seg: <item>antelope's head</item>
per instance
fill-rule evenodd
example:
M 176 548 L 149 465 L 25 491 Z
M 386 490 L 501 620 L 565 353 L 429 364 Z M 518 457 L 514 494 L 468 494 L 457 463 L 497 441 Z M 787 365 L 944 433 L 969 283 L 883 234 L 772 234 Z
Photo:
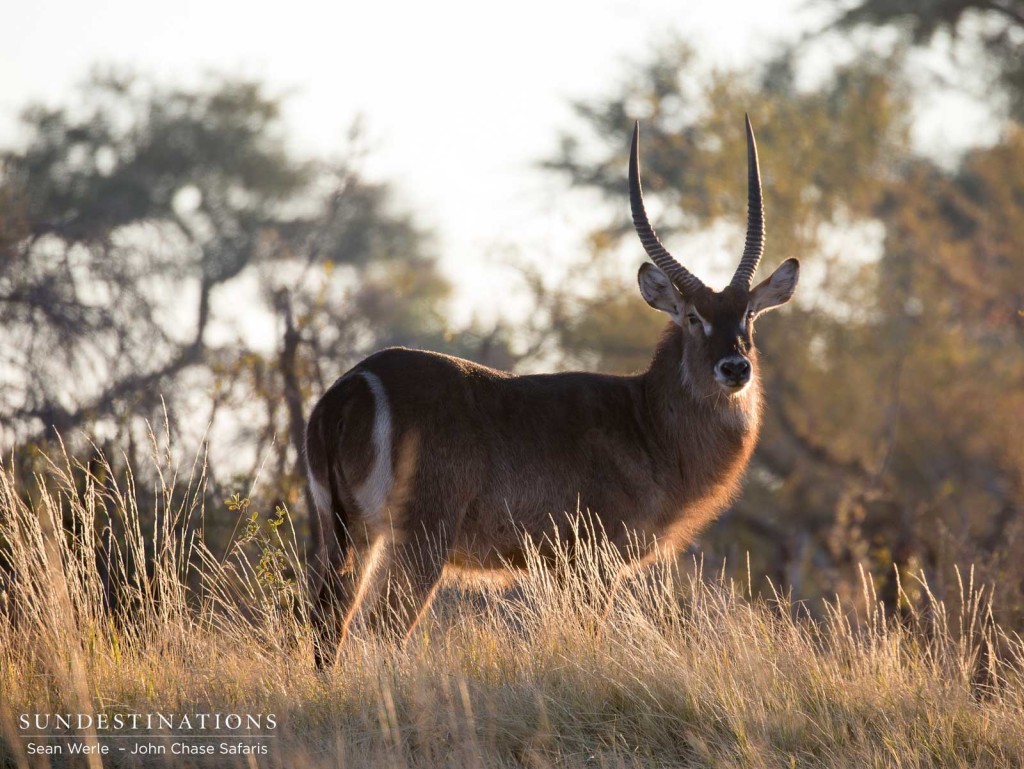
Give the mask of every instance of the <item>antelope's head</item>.
M 799 274 L 799 261 L 790 257 L 768 278 L 751 289 L 752 280 L 764 250 L 764 219 L 756 144 L 748 117 L 746 124 L 748 159 L 748 223 L 744 252 L 730 284 L 720 292 L 711 289 L 679 263 L 661 244 L 646 214 L 639 177 L 639 122 L 634 127 L 629 168 L 630 200 L 634 224 L 644 248 L 656 266 L 646 262 L 640 269 L 638 277 L 641 293 L 649 305 L 668 314 L 682 330 L 684 378 L 698 396 L 721 392 L 731 395 L 741 394 L 756 375 L 756 354 L 753 341 L 753 325 L 759 315 L 789 301 L 795 291 Z

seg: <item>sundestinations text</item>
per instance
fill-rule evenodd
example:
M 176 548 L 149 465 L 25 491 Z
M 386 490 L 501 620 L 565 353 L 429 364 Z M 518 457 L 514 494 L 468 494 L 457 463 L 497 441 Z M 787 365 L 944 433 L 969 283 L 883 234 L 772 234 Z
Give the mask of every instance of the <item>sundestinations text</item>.
M 276 714 L 198 713 L 62 713 L 29 714 L 23 713 L 19 715 L 19 729 L 23 732 L 32 730 L 40 732 L 94 730 L 98 732 L 111 732 L 127 730 L 208 731 L 273 730 L 277 728 Z

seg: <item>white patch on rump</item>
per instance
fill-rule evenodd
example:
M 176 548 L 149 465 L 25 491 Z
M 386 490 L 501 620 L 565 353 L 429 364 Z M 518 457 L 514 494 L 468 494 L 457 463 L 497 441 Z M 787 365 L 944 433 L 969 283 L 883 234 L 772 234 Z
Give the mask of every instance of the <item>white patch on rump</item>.
M 372 440 L 374 456 L 370 470 L 366 477 L 354 490 L 354 497 L 361 511 L 369 522 L 380 523 L 384 520 L 385 507 L 394 484 L 394 469 L 392 465 L 392 421 L 390 405 L 382 382 L 376 375 L 368 371 L 359 372 L 368 385 L 374 401 L 374 421 L 372 431 Z
M 310 472 L 309 477 L 310 487 L 316 509 L 322 518 L 329 517 L 333 512 L 331 495 L 329 489 L 321 483 Z

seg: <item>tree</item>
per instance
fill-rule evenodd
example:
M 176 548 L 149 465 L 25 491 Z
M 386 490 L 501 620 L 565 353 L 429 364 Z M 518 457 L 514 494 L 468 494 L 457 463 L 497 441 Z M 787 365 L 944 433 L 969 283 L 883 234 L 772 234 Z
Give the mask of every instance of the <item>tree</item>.
M 1018 0 L 864 0 L 851 5 L 845 0 L 828 0 L 831 4 L 842 7 L 832 25 L 836 29 L 845 30 L 863 26 L 896 28 L 916 46 L 928 46 L 942 32 L 955 41 L 965 42 L 984 51 L 993 68 L 995 85 L 1007 95 L 1010 114 L 1024 120 L 1024 4 Z
M 210 437 L 214 479 L 251 474 L 271 455 L 264 481 L 280 500 L 294 503 L 301 494 L 299 451 L 306 404 L 338 374 L 373 347 L 389 343 L 442 345 L 449 336 L 442 309 L 450 286 L 437 269 L 429 234 L 392 203 L 390 186 L 362 178 L 355 154 L 344 161 L 301 159 L 287 151 L 280 101 L 257 82 L 220 77 L 197 89 L 174 88 L 132 75 L 96 74 L 81 87 L 77 107 L 30 107 L 23 113 L 26 147 L 4 152 L 0 192 L 0 442 L 30 469 L 36 462 L 30 448 L 59 434 L 72 452 L 90 456 L 94 441 L 114 463 L 125 453 L 138 472 L 148 422 L 159 426 L 166 412 L 173 433 L 192 432 L 178 449 L 191 454 L 205 431 Z M 260 334 L 245 331 L 258 321 L 268 330 Z
M 8 333 L 4 356 L 11 366 L 5 379 L 3 410 L 13 428 L 68 430 L 87 421 L 109 416 L 130 396 L 144 412 L 151 412 L 171 378 L 205 359 L 212 292 L 255 260 L 262 232 L 285 222 L 278 209 L 309 184 L 312 169 L 286 158 L 274 136 L 279 106 L 252 83 L 224 82 L 197 93 L 158 88 L 130 78 L 97 77 L 85 85 L 82 110 L 30 108 L 22 116 L 29 136 L 26 151 L 4 153 L 4 195 L 13 201 L 23 231 L 4 244 L 0 291 L 0 320 Z M 181 303 L 171 319 L 160 314 L 174 302 Z

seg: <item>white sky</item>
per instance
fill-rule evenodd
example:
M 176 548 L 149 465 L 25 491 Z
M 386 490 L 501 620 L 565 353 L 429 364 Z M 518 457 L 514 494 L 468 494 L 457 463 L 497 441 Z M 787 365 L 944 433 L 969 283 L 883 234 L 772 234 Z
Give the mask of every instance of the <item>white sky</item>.
M 629 60 L 644 60 L 646 48 L 675 32 L 696 44 L 707 62 L 735 66 L 768 53 L 779 39 L 791 39 L 821 19 L 806 0 L 589 0 L 521 0 L 517 3 L 381 0 L 322 2 L 255 3 L 238 0 L 181 0 L 173 4 L 126 0 L 40 0 L 8 4 L 4 11 L 5 30 L 0 51 L 0 144 L 17 141 L 16 114 L 29 101 L 61 102 L 95 63 L 124 64 L 175 82 L 196 82 L 208 70 L 258 77 L 280 93 L 289 93 L 287 120 L 295 151 L 325 155 L 345 149 L 345 132 L 355 116 L 363 116 L 369 142 L 368 173 L 397 183 L 404 204 L 435 234 L 445 269 L 462 288 L 462 315 L 472 306 L 487 314 L 502 295 L 489 288 L 508 277 L 499 266 L 512 242 L 522 248 L 522 256 L 555 261 L 579 244 L 583 211 L 563 205 L 564 187 L 558 178 L 535 170 L 535 162 L 552 154 L 559 130 L 571 125 L 570 99 L 606 95 L 623 76 Z

